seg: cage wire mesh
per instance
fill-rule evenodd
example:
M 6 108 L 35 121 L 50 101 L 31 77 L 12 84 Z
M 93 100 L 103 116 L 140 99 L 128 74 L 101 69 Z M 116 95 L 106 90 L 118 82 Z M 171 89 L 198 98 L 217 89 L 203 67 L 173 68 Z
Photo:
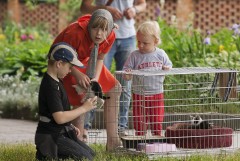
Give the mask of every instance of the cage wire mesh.
M 239 90 L 237 85 L 239 82 L 238 71 L 229 69 L 194 67 L 189 68 L 174 68 L 169 71 L 132 71 L 131 90 L 131 98 L 128 117 L 128 127 L 125 132 L 127 136 L 121 136 L 124 148 L 128 151 L 147 154 L 152 157 L 160 155 L 162 156 L 181 155 L 196 153 L 212 153 L 216 154 L 226 152 L 233 152 L 240 147 L 240 128 L 238 122 L 240 118 L 240 111 Z M 104 125 L 103 109 L 98 109 L 95 114 L 92 129 L 89 129 L 89 143 L 106 143 L 107 136 Z M 116 71 L 115 75 L 117 79 L 122 81 L 126 73 L 122 71 Z M 151 97 L 157 95 L 163 85 L 164 97 Z M 195 120 L 195 124 L 191 116 L 200 116 L 202 121 Z M 163 108 L 165 111 L 158 111 L 159 108 Z M 157 103 L 164 101 L 164 105 Z M 134 107 L 139 110 L 134 112 Z M 120 107 L 111 107 L 115 109 Z M 122 88 L 125 89 L 124 83 Z M 201 125 L 196 123 L 201 122 Z

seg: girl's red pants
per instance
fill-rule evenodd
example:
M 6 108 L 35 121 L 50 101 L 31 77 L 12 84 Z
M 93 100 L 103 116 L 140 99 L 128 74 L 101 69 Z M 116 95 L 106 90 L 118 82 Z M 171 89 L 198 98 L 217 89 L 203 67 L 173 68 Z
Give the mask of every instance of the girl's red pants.
M 135 135 L 144 135 L 147 133 L 148 125 L 150 125 L 152 135 L 157 135 L 161 136 L 162 124 L 164 117 L 164 97 L 163 92 L 159 94 L 151 95 L 149 96 L 133 94 L 133 119 L 134 123 Z

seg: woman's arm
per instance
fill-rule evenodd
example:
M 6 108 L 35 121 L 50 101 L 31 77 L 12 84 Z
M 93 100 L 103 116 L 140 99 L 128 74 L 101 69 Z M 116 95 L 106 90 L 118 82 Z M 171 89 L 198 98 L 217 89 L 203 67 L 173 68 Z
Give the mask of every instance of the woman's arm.
M 85 88 L 86 90 L 89 85 L 90 85 L 91 81 L 89 77 L 85 74 L 81 72 L 77 69 L 75 68 L 77 67 L 73 67 L 71 71 L 71 73 L 75 78 L 80 86 Z
M 94 80 L 98 81 L 102 70 L 103 65 L 103 61 L 106 54 L 99 54 L 97 58 L 96 67 L 96 71 L 94 72 L 96 72 Z

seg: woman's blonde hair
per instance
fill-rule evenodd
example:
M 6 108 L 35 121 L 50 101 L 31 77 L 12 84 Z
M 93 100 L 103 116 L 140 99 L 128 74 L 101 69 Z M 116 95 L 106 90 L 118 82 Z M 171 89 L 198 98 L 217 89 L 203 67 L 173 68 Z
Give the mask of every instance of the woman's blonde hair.
M 157 43 L 158 45 L 161 44 L 160 34 L 161 34 L 160 28 L 158 23 L 156 22 L 158 21 L 145 21 L 147 22 L 142 22 L 144 23 L 140 24 L 137 30 L 137 32 L 141 32 L 140 33 L 152 36 L 157 40 Z

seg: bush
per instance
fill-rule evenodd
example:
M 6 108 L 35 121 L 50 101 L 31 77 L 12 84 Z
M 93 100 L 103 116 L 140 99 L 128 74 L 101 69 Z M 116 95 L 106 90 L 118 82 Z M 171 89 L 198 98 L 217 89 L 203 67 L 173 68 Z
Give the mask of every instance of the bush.
M 38 93 L 40 82 L 40 78 L 31 76 L 28 80 L 24 81 L 20 79 L 21 75 L 21 71 L 18 71 L 16 76 L 12 76 L 6 75 L 0 77 L 0 89 L 1 87 L 0 96 L 0 109 L 2 112 L 2 117 L 8 118 L 12 118 L 27 119 L 34 120 L 37 118 L 38 102 Z
M 52 42 L 52 38 L 50 34 L 44 31 L 44 29 L 34 28 L 24 28 L 13 23 L 8 23 L 4 28 L 3 26 L 2 33 L 0 29 L 0 74 L 3 75 L 3 74 L 16 75 L 16 73 L 19 69 L 23 70 L 21 77 L 21 79 L 27 80 L 31 76 L 41 76 L 46 70 L 47 62 L 46 56 Z
M 240 25 L 234 24 L 231 29 L 224 28 L 219 31 L 215 33 L 211 33 L 209 32 L 205 34 L 198 30 L 193 29 L 190 27 L 182 31 L 178 30 L 176 27 L 167 25 L 163 20 L 159 20 L 159 24 L 161 28 L 162 34 L 161 33 L 162 43 L 159 48 L 164 49 L 170 58 L 173 63 L 174 67 L 217 67 L 235 69 L 240 69 L 240 64 L 237 62 L 240 62 Z M 208 38 L 209 42 L 205 40 Z

